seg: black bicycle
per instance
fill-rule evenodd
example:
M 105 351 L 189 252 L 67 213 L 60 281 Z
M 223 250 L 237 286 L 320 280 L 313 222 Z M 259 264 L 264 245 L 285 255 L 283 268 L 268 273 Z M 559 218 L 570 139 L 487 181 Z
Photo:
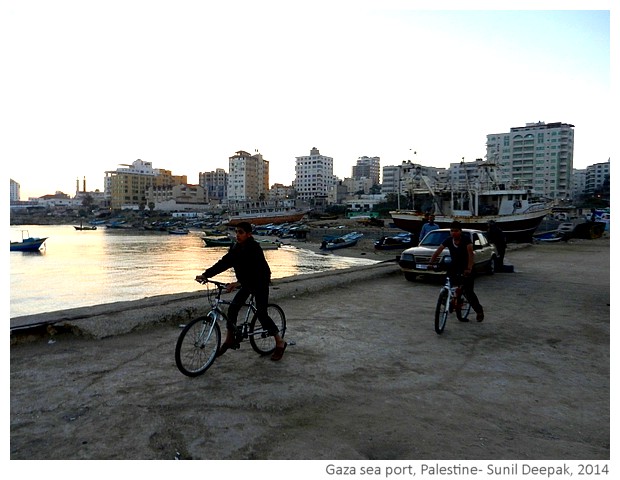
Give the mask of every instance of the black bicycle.
M 221 299 L 222 292 L 226 289 L 227 284 L 211 280 L 204 280 L 203 284 L 207 285 L 207 295 L 212 308 L 208 313 L 191 321 L 183 327 L 175 348 L 175 361 L 178 368 L 183 374 L 192 377 L 201 375 L 212 365 L 216 358 L 221 344 L 221 331 L 218 321 L 226 323 L 227 317 L 221 305 L 230 305 L 231 301 Z M 257 315 L 257 310 L 253 294 L 240 310 L 238 318 L 242 318 L 243 322 L 237 326 L 235 334 L 236 344 L 231 348 L 238 349 L 242 341 L 249 339 L 250 344 L 254 350 L 261 355 L 270 355 L 275 349 L 275 341 L 270 333 L 263 329 Z M 270 303 L 267 308 L 267 312 L 278 328 L 280 336 L 284 337 L 286 329 L 286 321 L 283 309 L 278 305 Z M 209 283 L 214 286 L 209 289 Z

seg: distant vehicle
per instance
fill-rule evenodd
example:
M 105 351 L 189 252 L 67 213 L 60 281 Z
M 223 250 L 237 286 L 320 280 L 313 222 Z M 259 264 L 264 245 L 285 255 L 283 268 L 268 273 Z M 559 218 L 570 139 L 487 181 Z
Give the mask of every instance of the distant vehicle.
M 444 275 L 444 271 L 429 270 L 428 265 L 433 254 L 442 242 L 450 236 L 450 229 L 445 228 L 443 229 L 437 229 L 428 233 L 416 247 L 412 247 L 407 249 L 402 252 L 399 260 L 399 265 L 406 279 L 413 282 L 418 275 Z M 463 229 L 461 234 L 471 237 L 474 250 L 474 272 L 486 272 L 490 274 L 494 273 L 496 268 L 498 256 L 497 250 L 494 244 L 489 243 L 485 233 L 479 230 L 467 229 Z M 450 255 L 449 248 L 442 251 L 438 261 Z

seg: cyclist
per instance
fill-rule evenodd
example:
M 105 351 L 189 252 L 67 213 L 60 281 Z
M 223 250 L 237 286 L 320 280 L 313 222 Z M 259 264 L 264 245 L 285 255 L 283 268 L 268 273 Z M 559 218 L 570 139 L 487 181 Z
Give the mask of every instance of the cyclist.
M 238 313 L 250 295 L 254 294 L 258 318 L 263 328 L 273 335 L 276 343 L 276 347 L 271 357 L 273 361 L 280 361 L 288 344 L 282 338 L 276 325 L 266 312 L 269 299 L 269 288 L 271 272 L 261 247 L 252 236 L 252 225 L 248 222 L 240 222 L 236 227 L 236 241 L 222 258 L 212 266 L 196 277 L 196 281 L 204 281 L 233 267 L 238 282 L 232 282 L 227 285 L 227 293 L 239 288 L 228 310 L 227 335 L 218 352 L 218 356 L 222 355 L 230 348 L 236 345 L 235 333 Z
M 451 262 L 448 267 L 448 274 L 451 280 L 459 276 L 463 276 L 462 285 L 464 294 L 473 309 L 477 314 L 476 318 L 478 322 L 484 321 L 484 315 L 483 308 L 477 296 L 474 291 L 474 278 L 473 274 L 474 256 L 473 247 L 470 237 L 462 235 L 462 229 L 459 221 L 453 221 L 450 226 L 450 235 L 436 250 L 433 254 L 430 260 L 430 264 L 433 265 L 442 251 L 447 247 L 450 252 Z M 468 321 L 466 318 L 460 321 Z

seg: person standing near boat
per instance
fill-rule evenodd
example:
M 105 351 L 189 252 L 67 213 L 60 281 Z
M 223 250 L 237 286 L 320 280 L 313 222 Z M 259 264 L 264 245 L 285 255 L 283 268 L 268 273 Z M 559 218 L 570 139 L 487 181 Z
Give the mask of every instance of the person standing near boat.
M 504 233 L 494 220 L 489 220 L 488 224 L 487 237 L 488 241 L 496 246 L 498 253 L 498 259 L 497 266 L 500 272 L 503 270 L 505 251 L 506 253 L 506 237 Z
M 428 221 L 425 223 L 423 225 L 420 232 L 419 238 L 420 242 L 426 235 L 428 233 L 431 231 L 438 229 L 439 227 L 435 222 L 435 216 L 431 214 L 428 218 Z
M 218 356 L 222 355 L 229 349 L 236 345 L 235 333 L 238 313 L 250 295 L 254 294 L 258 318 L 263 328 L 273 335 L 276 343 L 276 348 L 270 359 L 277 361 L 281 359 L 288 344 L 281 337 L 277 326 L 268 315 L 267 310 L 269 299 L 269 288 L 271 272 L 261 247 L 253 237 L 251 224 L 247 222 L 239 222 L 236 227 L 236 241 L 222 258 L 212 266 L 196 277 L 196 281 L 201 282 L 227 270 L 233 268 L 238 281 L 227 284 L 227 293 L 239 288 L 228 310 L 227 333 L 225 341 L 221 345 Z
M 462 235 L 462 229 L 459 221 L 453 221 L 450 225 L 450 235 L 436 250 L 431 257 L 429 265 L 434 265 L 441 252 L 447 247 L 450 253 L 451 261 L 449 265 L 447 274 L 452 278 L 462 276 L 462 283 L 463 293 L 473 309 L 477 314 L 476 318 L 478 322 L 484 321 L 484 312 L 477 296 L 474 291 L 474 278 L 473 274 L 474 258 L 473 244 L 469 236 Z M 463 321 L 469 321 L 465 319 Z

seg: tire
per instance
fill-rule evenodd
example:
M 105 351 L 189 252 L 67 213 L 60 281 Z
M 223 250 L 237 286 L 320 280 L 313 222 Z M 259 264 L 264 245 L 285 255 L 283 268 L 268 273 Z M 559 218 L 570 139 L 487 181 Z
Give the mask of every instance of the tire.
M 468 300 L 462 294 L 461 299 L 461 303 L 460 308 L 456 308 L 456 315 L 458 320 L 461 321 L 467 321 L 467 319 L 471 310 L 471 306 Z
M 415 273 L 409 272 L 404 272 L 405 279 L 412 282 L 415 281 L 417 275 Z
M 178 338 L 175 350 L 175 361 L 178 369 L 185 375 L 191 377 L 195 377 L 201 375 L 213 364 L 220 346 L 221 338 L 221 333 L 219 325 L 212 315 L 200 317 L 193 320 L 185 326 Z
M 275 341 L 269 333 L 263 329 L 257 315 L 255 314 L 251 321 L 249 329 L 249 338 L 252 348 L 261 355 L 270 355 L 275 349 Z M 267 308 L 268 315 L 274 322 L 278 328 L 280 336 L 284 337 L 286 329 L 286 321 L 284 312 L 281 307 L 275 304 L 269 304 Z
M 489 275 L 493 275 L 496 272 L 497 268 L 497 264 L 498 262 L 497 257 L 493 256 L 490 261 L 487 268 L 487 272 Z
M 437 334 L 443 333 L 449 313 L 449 310 L 447 306 L 447 302 L 449 293 L 444 287 L 440 292 L 435 313 L 435 330 Z

